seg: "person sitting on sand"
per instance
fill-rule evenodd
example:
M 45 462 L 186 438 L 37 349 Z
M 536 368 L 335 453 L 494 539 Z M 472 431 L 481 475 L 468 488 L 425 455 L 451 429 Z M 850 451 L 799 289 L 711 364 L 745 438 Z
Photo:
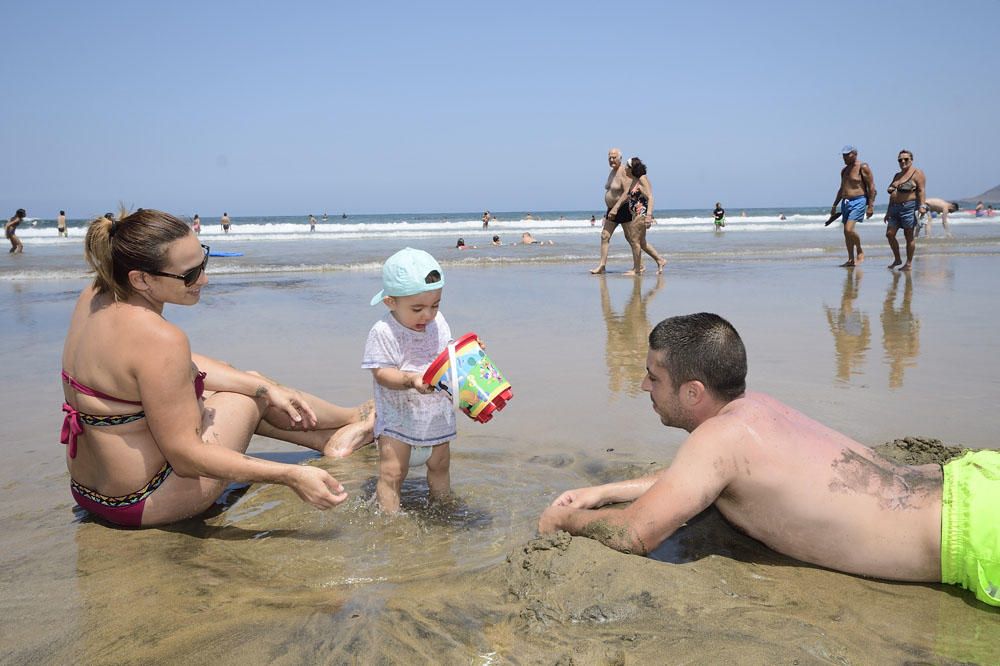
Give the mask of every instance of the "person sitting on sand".
M 840 216 L 849 259 L 840 266 L 849 267 L 863 262 L 864 256 L 859 235 L 855 230 L 855 224 L 873 216 L 876 191 L 872 172 L 868 164 L 858 161 L 858 151 L 853 145 L 847 145 L 842 148 L 842 158 L 845 165 L 840 173 L 840 186 L 830 210 L 830 216 L 826 223 L 828 225 Z M 778 219 L 784 220 L 785 216 L 781 214 Z M 838 214 L 838 203 L 841 209 Z
M 452 339 L 450 328 L 439 309 L 444 282 L 443 272 L 437 261 L 427 252 L 411 248 L 404 248 L 387 259 L 382 268 L 383 288 L 371 299 L 371 306 L 382 302 L 389 310 L 369 331 L 361 367 L 372 371 L 378 417 L 375 426 L 379 457 L 379 477 L 376 487 L 376 498 L 381 509 L 391 514 L 399 511 L 401 488 L 410 468 L 426 465 L 430 498 L 437 501 L 450 495 L 450 441 L 457 433 L 454 406 L 448 394 L 424 383 L 423 374 Z
M 612 548 L 634 554 L 647 554 L 712 503 L 733 526 L 781 553 L 803 561 L 847 573 L 901 581 L 956 583 L 972 591 L 983 602 L 1000 607 L 1000 471 L 1000 451 L 976 451 L 944 465 L 905 466 L 882 459 L 871 449 L 764 394 L 746 392 L 746 352 L 741 338 L 730 323 L 716 314 L 701 313 L 664 319 L 650 332 L 646 375 L 640 387 L 650 394 L 653 409 L 665 426 L 682 428 L 690 433 L 668 468 L 646 477 L 562 492 L 542 514 L 537 527 L 542 534 L 557 531 L 593 538 Z M 633 502 L 623 510 L 599 507 L 620 502 Z
M 342 456 L 371 441 L 374 418 L 370 404 L 346 409 L 282 385 L 255 372 L 245 372 L 208 357 L 193 353 L 183 331 L 163 317 L 164 304 L 195 305 L 207 280 L 208 250 L 183 220 L 163 212 L 140 209 L 116 221 L 105 216 L 90 223 L 85 240 L 85 258 L 96 274 L 93 284 L 84 289 L 73 312 L 62 355 L 63 411 L 65 415 L 61 437 L 71 478 L 71 493 L 78 505 L 110 524 L 132 527 L 162 525 L 198 515 L 212 505 L 232 481 L 286 484 L 304 501 L 323 510 L 337 505 L 348 497 L 340 483 L 320 467 L 279 463 L 244 455 L 253 433 L 297 443 L 330 456 Z

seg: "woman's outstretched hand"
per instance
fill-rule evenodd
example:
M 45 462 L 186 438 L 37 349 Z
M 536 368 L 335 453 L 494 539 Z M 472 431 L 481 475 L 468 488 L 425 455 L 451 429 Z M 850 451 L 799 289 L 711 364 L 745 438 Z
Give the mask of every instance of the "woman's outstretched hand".
M 287 485 L 305 502 L 321 510 L 329 509 L 345 501 L 348 496 L 339 482 L 326 471 L 317 467 L 305 466 L 294 466 Z

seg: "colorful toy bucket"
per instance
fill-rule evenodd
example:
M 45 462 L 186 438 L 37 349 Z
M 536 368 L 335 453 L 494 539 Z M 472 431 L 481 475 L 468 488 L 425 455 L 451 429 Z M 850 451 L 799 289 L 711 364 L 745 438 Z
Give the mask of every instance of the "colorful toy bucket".
M 423 376 L 423 381 L 429 385 L 447 392 L 452 396 L 454 404 L 470 417 L 482 423 L 489 421 L 495 412 L 501 410 L 512 397 L 512 389 L 487 355 L 475 333 L 467 333 L 451 344 L 432 362 Z M 458 387 L 457 392 L 452 387 Z

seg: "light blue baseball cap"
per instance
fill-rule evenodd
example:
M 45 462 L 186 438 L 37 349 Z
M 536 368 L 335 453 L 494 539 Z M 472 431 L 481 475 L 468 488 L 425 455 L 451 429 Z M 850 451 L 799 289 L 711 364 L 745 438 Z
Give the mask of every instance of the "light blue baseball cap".
M 857 152 L 857 150 L 853 145 L 847 144 L 849 145 L 845 145 L 842 149 L 842 155 L 846 155 L 855 152 Z
M 395 253 L 386 260 L 382 268 L 383 288 L 371 300 L 370 304 L 373 306 L 382 301 L 387 296 L 408 296 L 444 288 L 444 273 L 437 261 L 425 251 L 408 247 Z M 425 279 L 434 270 L 441 276 L 439 281 L 428 283 Z

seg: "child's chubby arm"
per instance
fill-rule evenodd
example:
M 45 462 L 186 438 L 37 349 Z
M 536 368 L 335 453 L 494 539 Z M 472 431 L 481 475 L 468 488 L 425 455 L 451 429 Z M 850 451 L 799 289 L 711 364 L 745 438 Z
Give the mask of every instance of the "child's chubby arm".
M 386 388 L 396 390 L 402 390 L 413 389 L 423 394 L 429 394 L 435 391 L 433 387 L 423 382 L 421 374 L 410 372 L 405 372 L 396 368 L 373 368 L 372 372 L 376 382 Z

